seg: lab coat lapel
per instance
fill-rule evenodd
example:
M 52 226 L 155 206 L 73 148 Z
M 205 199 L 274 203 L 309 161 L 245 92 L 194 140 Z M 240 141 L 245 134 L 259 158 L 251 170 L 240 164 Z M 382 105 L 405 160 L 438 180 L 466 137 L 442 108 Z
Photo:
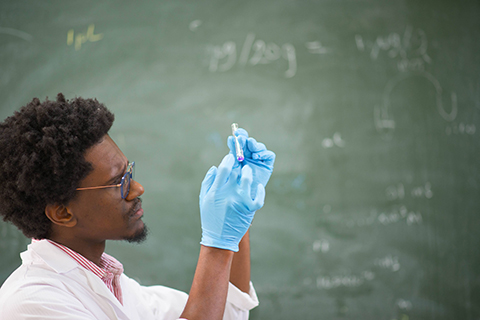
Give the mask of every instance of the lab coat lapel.
M 102 281 L 100 278 L 87 270 L 83 269 L 82 271 L 84 272 L 87 279 L 88 284 L 92 291 L 94 291 L 99 297 L 104 300 L 104 302 L 110 306 L 118 319 L 128 319 L 128 315 L 124 312 L 124 307 Z
M 60 249 L 45 240 L 42 240 L 29 245 L 29 250 L 21 254 L 23 262 L 27 264 L 36 258 L 31 255 L 31 250 L 51 268 L 57 273 L 65 276 L 96 293 L 99 300 L 98 304 L 109 317 L 119 319 L 129 319 L 128 315 L 125 313 L 125 309 L 122 305 L 101 279 L 90 271 L 82 267 L 73 259 Z

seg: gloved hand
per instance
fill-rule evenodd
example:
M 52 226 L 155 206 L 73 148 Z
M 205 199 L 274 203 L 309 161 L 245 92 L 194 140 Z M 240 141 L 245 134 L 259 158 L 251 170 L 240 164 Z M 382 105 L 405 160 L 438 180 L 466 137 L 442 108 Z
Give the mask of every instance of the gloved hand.
M 253 180 L 251 167 L 246 165 L 242 168 L 239 166 L 234 167 L 235 159 L 232 154 L 228 154 L 222 161 L 217 169 L 215 166 L 209 169 L 202 183 L 199 199 L 200 199 L 200 207 L 202 231 L 202 237 L 201 244 L 207 246 L 230 250 L 236 252 L 239 250 L 238 245 L 250 226 L 256 210 L 260 209 L 264 205 L 265 191 L 263 185 L 259 184 L 255 194 L 251 194 L 252 181 Z
M 239 163 L 235 156 L 235 166 L 239 166 L 243 167 L 248 164 L 252 169 L 253 178 L 252 193 L 255 194 L 259 184 L 266 186 L 272 173 L 276 155 L 271 151 L 267 150 L 266 146 L 262 143 L 258 142 L 253 138 L 249 138 L 246 130 L 239 128 L 236 132 L 240 145 L 243 150 L 245 159 Z M 227 143 L 231 153 L 236 155 L 235 146 L 235 142 L 233 136 L 229 136 Z

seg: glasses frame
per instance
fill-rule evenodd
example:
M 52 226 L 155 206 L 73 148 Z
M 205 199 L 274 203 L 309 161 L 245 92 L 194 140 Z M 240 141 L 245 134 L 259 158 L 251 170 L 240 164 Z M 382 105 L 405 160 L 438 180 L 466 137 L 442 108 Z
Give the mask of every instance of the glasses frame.
M 101 189 L 108 188 L 120 187 L 121 197 L 122 199 L 126 199 L 129 193 L 131 182 L 134 178 L 134 172 L 135 162 L 133 161 L 128 163 L 127 167 L 126 172 L 123 176 L 120 183 L 119 184 L 102 186 L 87 187 L 77 188 L 76 190 L 80 191 L 87 190 Z M 127 180 L 128 184 L 129 185 L 125 185 L 125 182 L 128 176 L 129 179 Z M 126 192 L 125 193 L 124 188 L 126 188 Z

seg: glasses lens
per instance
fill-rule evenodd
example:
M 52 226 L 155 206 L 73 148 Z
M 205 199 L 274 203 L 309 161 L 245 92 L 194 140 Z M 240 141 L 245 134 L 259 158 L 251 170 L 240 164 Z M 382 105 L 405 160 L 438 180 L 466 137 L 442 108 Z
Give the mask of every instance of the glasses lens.
M 130 173 L 129 175 L 128 171 L 124 177 L 123 182 L 121 188 L 122 195 L 122 199 L 125 199 L 128 195 L 129 190 L 130 186 Z
M 128 195 L 130 187 L 131 181 L 134 175 L 134 162 L 133 162 L 127 167 L 127 171 L 122 180 L 121 191 L 122 195 L 122 199 L 125 199 Z

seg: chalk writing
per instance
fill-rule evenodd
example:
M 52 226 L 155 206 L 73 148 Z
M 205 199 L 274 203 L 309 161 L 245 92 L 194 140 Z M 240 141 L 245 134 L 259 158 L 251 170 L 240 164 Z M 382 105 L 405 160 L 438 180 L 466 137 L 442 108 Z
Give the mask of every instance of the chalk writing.
M 353 218 L 343 218 L 337 214 L 328 216 L 327 219 L 330 223 L 335 223 L 343 225 L 348 228 L 363 227 L 367 227 L 379 224 L 385 226 L 402 222 L 408 226 L 419 225 L 423 223 L 423 217 L 420 212 L 408 209 L 405 205 L 398 206 L 396 205 L 389 210 L 381 211 L 380 212 L 376 209 L 371 210 L 368 215 L 357 215 Z
M 201 20 L 196 20 L 192 21 L 189 25 L 189 29 L 192 31 L 195 31 L 201 26 L 202 22 Z
M 305 45 L 309 53 L 314 54 L 325 54 L 330 52 L 331 50 L 326 48 L 322 45 L 320 41 L 314 41 L 312 42 L 306 42 Z
M 317 288 L 322 289 L 327 289 L 325 290 L 341 287 L 358 287 L 362 285 L 366 282 L 371 281 L 375 278 L 375 274 L 370 271 L 365 271 L 359 275 L 349 275 L 327 276 L 318 276 L 316 280 L 316 284 Z
M 412 197 L 417 198 L 421 198 L 425 197 L 425 198 L 429 199 L 433 197 L 433 193 L 431 189 L 431 184 L 430 182 L 426 182 L 424 186 L 416 187 L 412 189 L 411 193 Z
M 391 132 L 395 129 L 396 123 L 395 125 L 395 120 L 389 115 L 389 111 L 388 108 L 376 105 L 374 108 L 374 122 L 376 130 L 380 133 Z
M 384 269 L 388 269 L 394 272 L 400 270 L 400 264 L 398 260 L 398 257 L 389 255 L 387 256 L 382 258 L 378 258 L 374 260 L 374 265 Z
M 388 57 L 392 59 L 397 59 L 397 67 L 399 71 L 416 70 L 424 70 L 426 63 L 431 64 L 432 60 L 427 53 L 428 45 L 428 41 L 425 32 L 421 29 L 415 29 L 411 26 L 407 26 L 402 36 L 397 33 L 391 33 L 386 36 L 379 36 L 373 41 L 365 41 L 362 35 L 355 35 L 355 42 L 358 50 L 362 52 L 371 51 L 369 52 L 371 60 L 377 60 L 382 51 L 386 52 Z
M 237 44 L 232 41 L 227 41 L 222 45 L 218 45 L 208 48 L 210 55 L 209 72 L 225 72 L 231 69 L 236 65 L 244 67 L 248 65 L 254 66 L 261 64 L 269 64 L 273 62 L 278 61 L 282 58 L 287 62 L 287 69 L 284 73 L 285 78 L 290 78 L 296 75 L 297 65 L 295 48 L 291 43 L 286 43 L 280 46 L 272 42 L 267 43 L 263 40 L 257 39 L 255 34 L 249 32 L 244 42 L 239 56 L 237 58 Z
M 445 121 L 450 122 L 454 121 L 456 119 L 458 111 L 456 92 L 451 92 L 450 96 L 451 102 L 451 107 L 449 112 L 445 109 L 442 96 L 443 94 L 443 90 L 438 80 L 431 74 L 425 71 L 418 71 L 416 72 L 407 72 L 399 74 L 387 82 L 383 95 L 383 106 L 374 106 L 374 123 L 376 128 L 379 133 L 391 133 L 396 128 L 396 124 L 393 115 L 391 111 L 390 100 L 391 95 L 394 89 L 401 83 L 415 77 L 420 77 L 429 81 L 434 87 L 436 94 L 435 93 L 436 103 L 436 109 L 439 114 Z
M 14 36 L 22 39 L 26 41 L 31 42 L 33 38 L 33 36 L 23 31 L 11 28 L 0 27 L 0 33 L 2 34 L 6 34 Z
M 412 309 L 412 303 L 410 301 L 402 299 L 398 299 L 396 302 L 396 304 L 399 308 L 403 310 L 407 310 L 407 311 Z
M 386 195 L 388 200 L 404 199 L 405 195 L 405 189 L 403 184 L 401 183 L 400 183 L 396 185 L 388 186 L 386 189 Z
M 315 240 L 313 244 L 313 251 L 316 252 L 327 253 L 330 249 L 330 244 L 328 240 L 324 239 L 318 239 L 320 240 Z
M 341 137 L 340 133 L 336 132 L 333 136 L 332 138 L 326 138 L 322 140 L 322 147 L 325 148 L 331 148 L 335 146 L 343 148 L 344 146 L 345 148 L 345 142 Z
M 87 42 L 87 41 L 91 42 L 95 42 L 100 40 L 104 37 L 102 33 L 98 34 L 94 34 L 95 25 L 94 24 L 90 24 L 87 29 L 87 33 L 77 33 L 77 35 L 75 35 L 75 31 L 71 28 L 67 33 L 67 44 L 68 46 L 73 45 L 76 51 L 80 50 L 83 44 Z
M 448 135 L 474 135 L 476 131 L 476 127 L 475 124 L 465 124 L 462 122 L 458 124 L 452 124 L 446 127 L 445 133 Z
M 381 212 L 378 216 L 378 220 L 381 224 L 386 225 L 392 224 L 397 222 L 404 221 L 410 226 L 415 224 L 420 225 L 423 221 L 422 215 L 420 212 L 416 212 L 408 210 L 405 205 L 398 208 L 394 207 L 390 212 Z
M 406 194 L 405 187 L 402 182 L 398 184 L 389 186 L 386 189 L 386 196 L 388 200 L 399 200 L 404 199 Z M 423 186 L 412 187 L 410 194 L 412 198 L 424 198 L 431 199 L 433 196 L 432 186 L 430 182 L 426 182 Z

